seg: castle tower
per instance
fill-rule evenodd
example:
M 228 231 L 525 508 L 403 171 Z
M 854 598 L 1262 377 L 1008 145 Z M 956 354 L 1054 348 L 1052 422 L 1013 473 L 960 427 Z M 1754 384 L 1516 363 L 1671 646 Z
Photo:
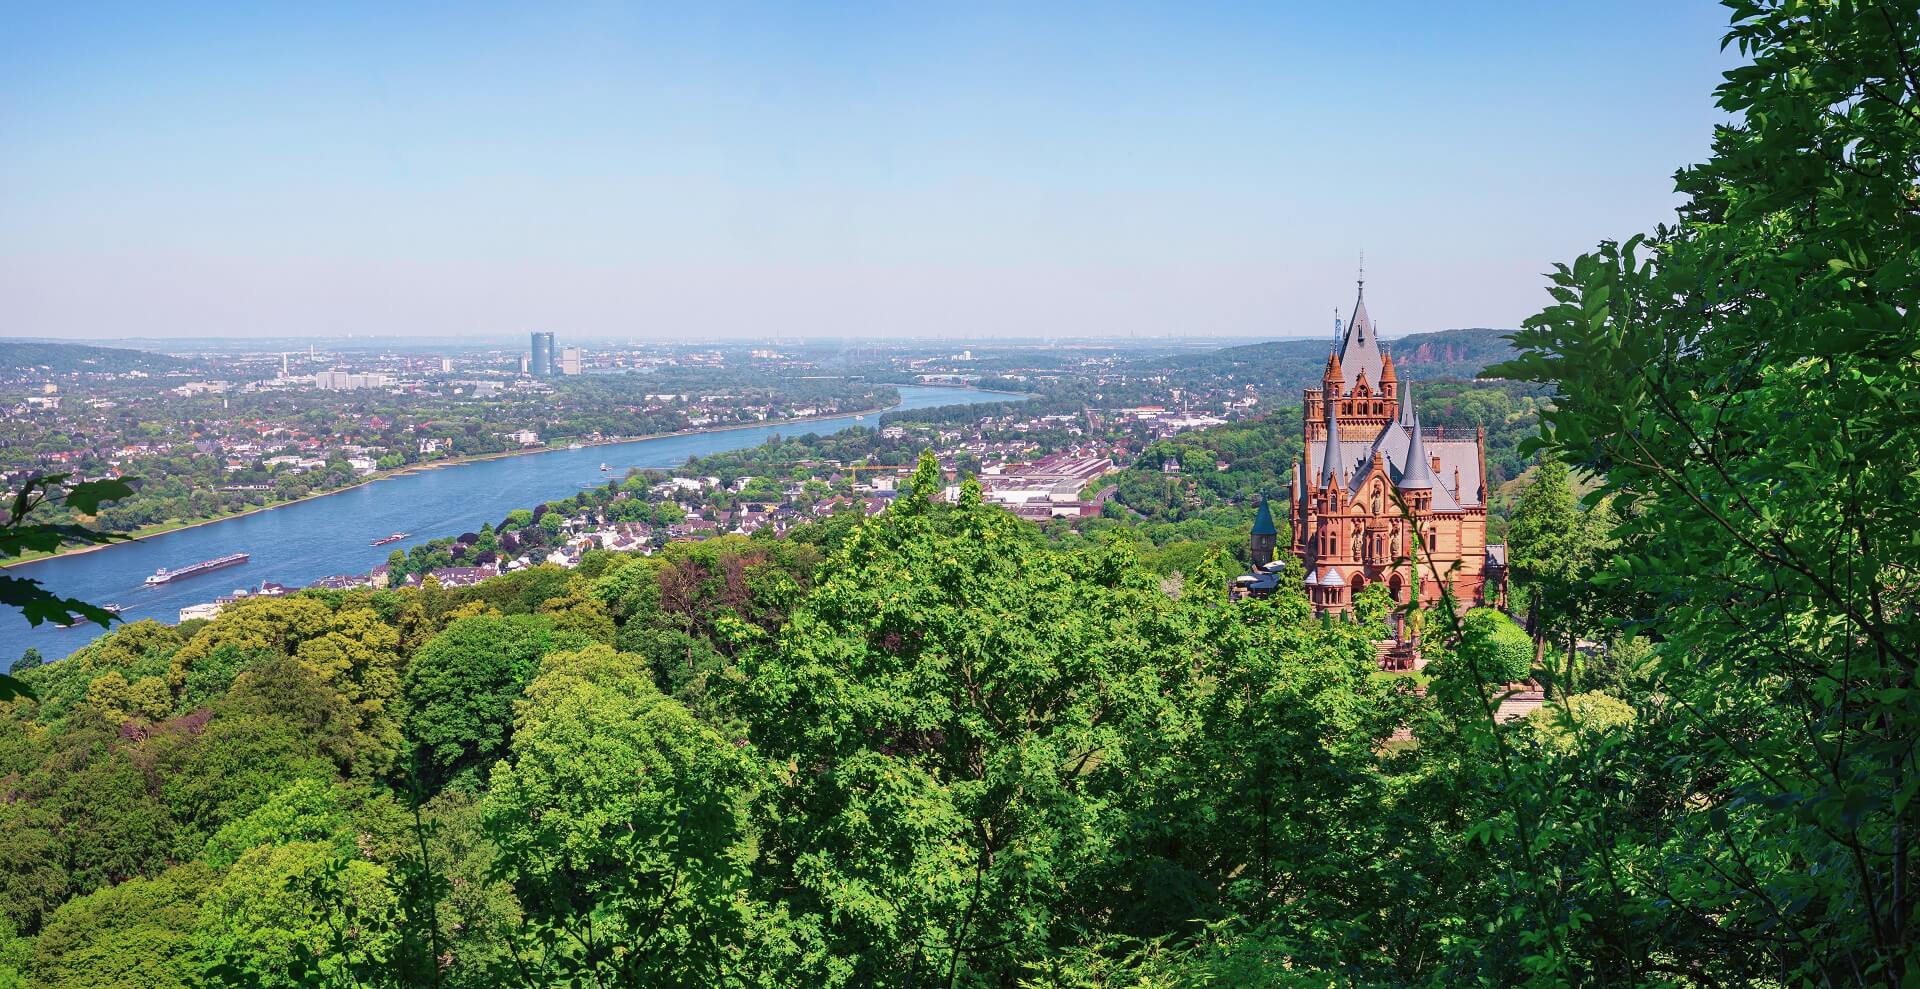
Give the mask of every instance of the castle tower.
M 1251 561 L 1256 568 L 1263 567 L 1274 559 L 1277 536 L 1277 529 L 1272 516 L 1268 499 L 1262 496 L 1255 518 L 1251 533 L 1250 548 Z

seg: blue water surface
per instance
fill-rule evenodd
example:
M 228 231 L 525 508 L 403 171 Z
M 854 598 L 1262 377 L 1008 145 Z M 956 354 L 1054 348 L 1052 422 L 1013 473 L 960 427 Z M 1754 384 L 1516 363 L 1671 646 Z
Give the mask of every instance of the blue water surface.
M 756 446 L 773 437 L 832 433 L 856 426 L 876 426 L 879 415 L 865 414 L 784 425 L 743 428 L 538 453 L 470 463 L 387 478 L 327 496 L 79 554 L 54 558 L 8 569 L 9 574 L 36 579 L 56 593 L 94 603 L 123 605 L 126 621 L 148 618 L 173 623 L 180 608 L 268 581 L 298 588 L 327 575 L 364 573 L 385 560 L 396 547 L 473 530 L 514 510 L 565 497 L 634 468 L 671 468 L 693 457 Z M 10 662 L 31 644 L 49 659 L 64 657 L 104 632 L 90 622 L 72 628 L 32 627 L 11 610 L 0 614 L 0 663 Z M 1016 400 L 1023 397 L 994 392 L 901 385 L 899 410 Z M 251 553 L 251 562 L 151 588 L 143 583 L 158 567 L 176 568 L 235 552 Z M 410 533 L 402 543 L 371 547 L 370 540 L 395 532 Z

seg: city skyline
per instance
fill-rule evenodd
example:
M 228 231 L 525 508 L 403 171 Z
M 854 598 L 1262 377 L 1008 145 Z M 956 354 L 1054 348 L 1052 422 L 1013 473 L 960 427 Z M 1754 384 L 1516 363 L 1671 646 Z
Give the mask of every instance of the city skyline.
M 308 336 L 511 338 L 544 327 L 581 342 L 595 339 L 1315 337 L 1347 306 L 1363 250 L 1383 336 L 1460 326 L 1513 326 L 1545 302 L 1541 273 L 1603 234 L 1625 234 L 1672 218 L 1671 163 L 1702 159 L 1715 110 L 1662 95 L 1710 89 L 1726 66 L 1718 7 L 1644 3 L 1585 10 L 1380 5 L 1341 14 L 1239 7 L 893 10 L 663 14 L 586 7 L 563 11 L 220 8 L 189 17 L 136 7 L 25 11 L 0 48 L 0 336 L 69 339 Z

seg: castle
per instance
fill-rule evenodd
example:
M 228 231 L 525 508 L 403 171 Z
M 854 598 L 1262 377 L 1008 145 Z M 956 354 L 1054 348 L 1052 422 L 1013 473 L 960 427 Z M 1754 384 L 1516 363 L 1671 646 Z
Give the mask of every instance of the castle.
M 1349 611 L 1356 596 L 1370 584 L 1383 584 L 1394 603 L 1430 606 L 1440 601 L 1444 581 L 1459 607 L 1497 603 L 1505 587 L 1505 546 L 1486 544 L 1487 481 L 1484 428 L 1469 436 L 1422 428 L 1411 389 L 1399 382 L 1391 355 L 1382 350 L 1365 306 L 1363 280 L 1357 301 L 1326 364 L 1321 388 L 1304 390 L 1304 453 L 1293 472 L 1290 514 L 1292 555 L 1302 563 L 1298 576 L 1318 614 Z M 1294 570 L 1273 565 L 1279 531 L 1264 498 L 1256 513 L 1251 544 L 1253 562 L 1271 581 Z

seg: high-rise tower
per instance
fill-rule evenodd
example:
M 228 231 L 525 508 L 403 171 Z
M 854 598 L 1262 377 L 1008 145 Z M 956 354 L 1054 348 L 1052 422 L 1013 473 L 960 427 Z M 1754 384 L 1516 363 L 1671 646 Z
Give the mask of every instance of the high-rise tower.
M 532 332 L 531 337 L 531 349 L 530 372 L 533 376 L 546 377 L 555 375 L 555 338 L 553 332 Z

